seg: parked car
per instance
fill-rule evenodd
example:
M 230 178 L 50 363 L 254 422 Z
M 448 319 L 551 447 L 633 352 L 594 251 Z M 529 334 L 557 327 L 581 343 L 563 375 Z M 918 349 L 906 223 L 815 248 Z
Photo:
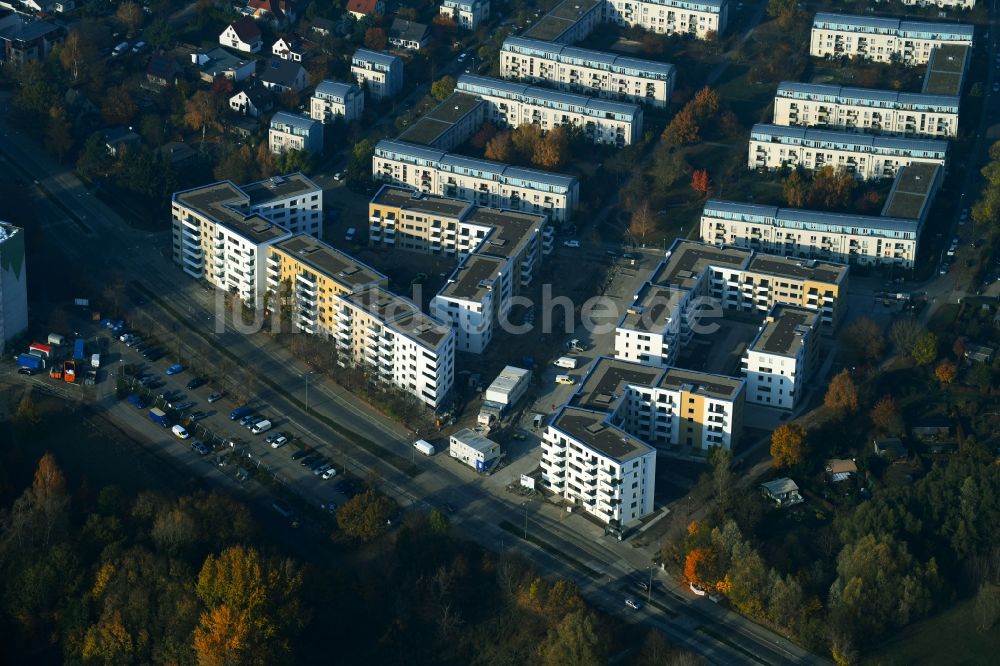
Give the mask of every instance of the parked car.
M 255 414 L 247 414 L 240 418 L 239 421 L 240 425 L 246 428 L 252 427 L 254 423 L 262 418 Z
M 202 442 L 197 441 L 192 443 L 191 448 L 192 450 L 202 456 L 208 455 L 212 451 L 207 445 Z
M 347 229 L 345 236 L 345 241 L 349 242 L 353 240 L 355 236 L 356 230 L 353 226 Z
M 305 457 L 300 460 L 299 464 L 304 467 L 307 467 L 317 460 L 321 459 L 322 457 L 314 454 Z
M 300 449 L 291 455 L 291 460 L 296 461 L 300 460 L 301 458 L 305 457 L 311 453 L 308 449 Z
M 630 597 L 625 599 L 625 605 L 630 608 L 634 610 L 640 610 L 642 607 L 642 603 L 637 600 Z
M 186 439 L 190 437 L 190 433 L 181 425 L 174 425 L 172 429 L 173 434 L 180 439 Z
M 325 470 L 321 475 L 321 479 L 328 480 L 336 475 L 336 471 L 334 467 L 330 465 L 329 469 Z
M 216 402 L 222 398 L 222 393 L 216 392 L 209 395 L 206 401 L 210 404 Z
M 184 411 L 189 409 L 193 406 L 192 402 L 185 401 L 183 402 L 171 403 L 168 407 L 176 411 Z
M 194 422 L 206 418 L 208 414 L 202 411 L 195 411 L 188 415 L 189 421 Z
M 251 430 L 253 434 L 261 434 L 271 429 L 273 425 L 271 421 L 267 419 L 264 419 L 254 424 Z
M 186 388 L 190 390 L 196 389 L 208 382 L 204 378 L 196 377 L 191 380 L 186 384 Z
M 266 438 L 267 443 L 269 443 L 271 447 L 275 449 L 279 448 L 284 445 L 289 441 L 287 435 L 279 432 L 271 435 Z
M 180 373 L 184 371 L 184 366 L 178 363 L 172 365 L 166 370 L 165 374 L 169 376 L 175 375 Z
M 316 467 L 313 471 L 314 475 L 319 476 L 328 470 L 332 468 L 332 464 L 326 462 Z
M 568 375 L 556 375 L 555 381 L 557 384 L 574 385 L 576 381 Z
M 564 246 L 571 248 L 579 248 L 581 243 L 577 240 L 568 240 L 563 242 Z

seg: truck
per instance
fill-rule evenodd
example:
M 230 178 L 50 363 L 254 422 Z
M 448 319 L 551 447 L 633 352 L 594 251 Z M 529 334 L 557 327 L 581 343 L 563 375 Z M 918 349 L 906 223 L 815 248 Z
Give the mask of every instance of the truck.
M 18 355 L 15 363 L 20 367 L 28 368 L 34 371 L 41 371 L 47 366 L 44 358 L 31 354 L 25 354 L 27 353 Z
M 577 369 L 577 357 L 571 356 L 562 356 L 555 361 L 554 365 L 558 367 L 570 369 Z
M 73 359 L 81 362 L 85 360 L 85 343 L 83 338 L 77 337 L 74 344 Z
M 153 408 L 147 413 L 150 420 L 164 428 L 166 428 L 170 426 L 169 418 L 165 412 L 158 408 Z
M 425 440 L 421 439 L 422 440 L 417 440 L 414 444 L 414 448 L 420 452 L 427 456 L 433 456 L 435 452 L 435 447 L 431 444 Z
M 488 427 L 492 427 L 499 422 L 505 410 L 505 405 L 488 400 L 483 402 L 477 418 L 477 424 Z
M 49 333 L 47 339 L 48 344 L 54 346 L 60 346 L 64 343 L 65 339 L 62 335 L 55 333 Z
M 34 342 L 29 347 L 29 352 L 27 353 L 46 359 L 51 358 L 53 351 L 52 346 L 42 343 Z
M 76 379 L 77 366 L 75 361 L 71 360 L 68 360 L 63 363 L 63 380 L 68 383 L 74 383 Z

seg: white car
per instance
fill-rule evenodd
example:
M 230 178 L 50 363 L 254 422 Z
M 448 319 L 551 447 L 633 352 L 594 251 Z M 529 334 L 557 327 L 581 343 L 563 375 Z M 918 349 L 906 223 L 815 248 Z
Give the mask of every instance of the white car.
M 625 605 L 630 608 L 634 610 L 641 610 L 642 606 L 641 602 L 637 601 L 636 599 L 630 598 L 625 598 Z
M 284 445 L 288 442 L 288 437 L 280 433 L 277 437 L 273 438 L 270 442 L 271 448 L 277 449 Z
M 186 439 L 190 437 L 190 433 L 182 426 L 178 424 L 172 427 L 172 433 L 180 439 Z
M 564 246 L 571 248 L 579 248 L 581 243 L 577 240 L 566 240 L 568 241 L 564 241 Z
M 691 592 L 698 596 L 706 596 L 706 590 L 705 590 L 694 582 L 689 583 L 689 585 Z
M 347 229 L 345 236 L 345 241 L 353 241 L 356 231 L 355 227 L 351 227 Z
M 325 463 L 313 470 L 314 475 L 319 476 L 333 467 L 330 463 Z
M 333 478 L 336 474 L 335 468 L 331 466 L 331 467 L 322 473 L 321 478 L 327 480 Z

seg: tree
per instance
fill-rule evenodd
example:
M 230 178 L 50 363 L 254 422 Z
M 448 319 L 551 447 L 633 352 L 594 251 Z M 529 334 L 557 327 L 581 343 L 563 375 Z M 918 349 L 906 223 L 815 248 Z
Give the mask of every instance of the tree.
M 693 113 L 687 106 L 676 114 L 664 131 L 662 137 L 663 141 L 668 145 L 673 146 L 681 146 L 696 143 L 700 140 L 700 129 L 699 124 Z
M 855 357 L 862 361 L 871 363 L 876 361 L 883 355 L 885 347 L 885 340 L 880 327 L 867 317 L 862 317 L 851 324 L 844 332 L 844 341 Z
M 392 504 L 389 499 L 370 488 L 365 492 L 356 496 L 342 505 L 337 510 L 337 519 L 338 523 L 345 534 L 361 541 L 369 541 L 377 537 L 385 530 L 387 521 L 392 511 Z
M 732 455 L 730 451 L 721 447 L 714 447 L 709 454 L 709 461 L 712 467 L 712 478 L 716 499 L 720 509 L 724 514 L 732 508 L 733 474 L 731 468 Z
M 992 387 L 994 377 L 992 368 L 984 363 L 976 363 L 968 373 L 967 377 L 969 382 L 976 386 L 982 391 L 986 392 Z
M 230 180 L 236 183 L 250 182 L 255 176 L 251 167 L 253 158 L 249 146 L 244 145 L 238 150 L 231 150 L 224 155 L 214 170 L 213 175 L 220 180 Z
M 843 209 L 849 206 L 857 182 L 853 175 L 844 169 L 836 169 L 830 165 L 826 165 L 814 174 L 807 201 L 810 208 L 833 209 Z
M 139 4 L 131 0 L 127 0 L 118 6 L 115 14 L 116 18 L 128 31 L 129 35 L 133 35 L 142 25 L 144 18 L 143 12 Z
M 692 173 L 691 187 L 694 191 L 705 194 L 709 192 L 711 186 L 709 176 L 707 169 L 698 169 Z
M 889 337 L 899 353 L 909 354 L 924 331 L 923 327 L 913 318 L 900 319 L 895 321 L 890 329 Z
M 714 117 L 719 112 L 721 103 L 718 93 L 708 86 L 706 86 L 697 92 L 692 100 L 688 104 L 696 120 L 701 123 Z
M 945 360 L 940 362 L 935 369 L 935 377 L 943 384 L 949 384 L 954 382 L 957 377 L 958 371 L 957 367 L 952 361 Z
M 598 666 L 605 663 L 607 649 L 598 635 L 595 622 L 591 614 L 586 611 L 578 611 L 566 615 L 554 629 L 550 630 L 548 636 L 540 647 L 542 662 L 545 666 Z
M 129 123 L 138 111 L 137 107 L 126 86 L 122 85 L 108 90 L 101 107 L 101 116 L 108 123 L 112 125 L 124 125 Z
M 446 75 L 431 84 L 431 94 L 434 99 L 440 102 L 445 100 L 454 92 L 456 85 L 456 79 L 450 75 Z
M 960 363 L 964 360 L 967 350 L 967 340 L 965 336 L 960 336 L 955 339 L 952 347 L 952 351 L 958 363 Z
M 384 50 L 388 43 L 387 33 L 382 28 L 374 27 L 366 29 L 364 36 L 364 43 L 365 47 L 373 50 L 380 51 Z
M 60 103 L 50 107 L 47 128 L 47 133 L 45 142 L 46 148 L 58 158 L 60 163 L 73 145 L 72 126 L 68 120 L 66 110 Z
M 226 666 L 243 663 L 260 663 L 259 656 L 254 654 L 251 642 L 250 630 L 244 617 L 234 612 L 229 606 L 221 605 L 203 613 L 193 634 L 193 645 L 199 666 Z
M 541 128 L 537 125 L 528 123 L 517 126 L 511 134 L 511 138 L 514 148 L 522 161 L 530 161 L 535 153 L 539 142 L 541 141 Z
M 824 405 L 841 418 L 857 411 L 858 407 L 858 391 L 849 370 L 844 369 L 832 379 L 824 398 Z
M 491 122 L 486 121 L 470 140 L 470 144 L 474 147 L 480 149 L 484 149 L 490 140 L 492 140 L 498 133 L 497 127 Z
M 202 133 L 202 141 L 204 141 L 205 134 L 208 127 L 217 125 L 219 111 L 217 100 L 209 91 L 199 90 L 186 102 L 184 118 L 186 124 L 193 129 L 200 129 Z
M 783 183 L 783 192 L 787 205 L 794 208 L 800 208 L 805 206 L 808 190 L 808 186 L 799 169 L 797 169 L 791 172 L 785 179 Z
M 888 435 L 898 435 L 902 433 L 903 427 L 902 415 L 896 402 L 891 395 L 886 395 L 879 399 L 874 405 L 870 413 L 870 417 L 873 424 L 879 431 Z
M 655 218 L 650 209 L 649 203 L 647 199 L 643 199 L 639 206 L 634 209 L 632 213 L 629 228 L 629 233 L 634 237 L 639 237 L 644 244 L 647 235 L 655 231 L 656 227 Z
M 444 514 L 436 508 L 431 510 L 429 521 L 430 527 L 433 532 L 437 534 L 447 534 L 450 528 L 450 522 L 445 514 Z
M 75 84 L 79 81 L 84 57 L 85 46 L 81 38 L 79 30 L 74 29 L 69 32 L 66 37 L 59 52 L 60 63 L 66 71 L 70 73 L 72 82 Z
M 557 127 L 550 131 L 535 144 L 535 148 L 531 156 L 531 163 L 539 168 L 552 170 L 560 168 L 566 160 L 568 145 L 568 137 L 563 127 Z
M 988 632 L 995 626 L 1000 617 L 1000 587 L 989 582 L 984 582 L 980 586 L 975 598 L 973 608 L 973 614 L 976 624 L 976 629 L 980 632 Z
M 806 436 L 806 431 L 799 423 L 789 423 L 781 425 L 773 431 L 771 440 L 770 453 L 773 459 L 773 467 L 780 468 L 796 466 L 804 462 L 807 453 Z
M 514 150 L 514 146 L 512 141 L 510 132 L 501 132 L 489 140 L 486 145 L 484 152 L 484 157 L 489 160 L 507 163 L 512 161 Z
M 937 336 L 931 332 L 926 332 L 917 339 L 910 353 L 914 361 L 920 365 L 928 365 L 934 362 L 937 358 L 939 342 Z
M 18 428 L 28 431 L 34 429 L 41 421 L 41 416 L 35 403 L 31 397 L 30 393 L 25 393 L 18 403 L 13 419 Z

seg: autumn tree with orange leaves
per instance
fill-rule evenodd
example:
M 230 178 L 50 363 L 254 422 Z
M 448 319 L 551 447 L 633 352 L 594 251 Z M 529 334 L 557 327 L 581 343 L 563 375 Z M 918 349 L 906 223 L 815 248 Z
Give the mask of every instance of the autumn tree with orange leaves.
M 942 384 L 949 384 L 954 382 L 957 377 L 958 369 L 956 365 L 950 361 L 946 360 L 938 364 L 935 370 L 935 376 Z
M 780 468 L 800 465 L 804 460 L 807 452 L 806 441 L 806 431 L 799 423 L 790 423 L 779 426 L 772 434 L 770 452 L 773 459 L 773 467 Z

